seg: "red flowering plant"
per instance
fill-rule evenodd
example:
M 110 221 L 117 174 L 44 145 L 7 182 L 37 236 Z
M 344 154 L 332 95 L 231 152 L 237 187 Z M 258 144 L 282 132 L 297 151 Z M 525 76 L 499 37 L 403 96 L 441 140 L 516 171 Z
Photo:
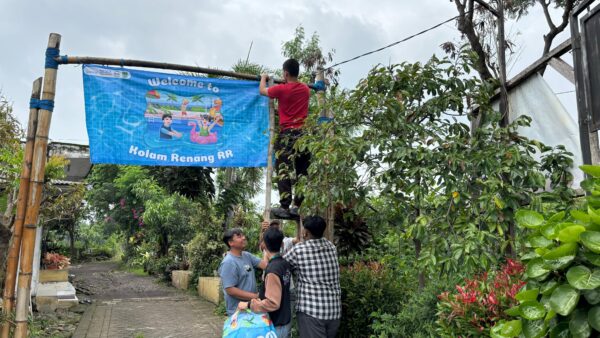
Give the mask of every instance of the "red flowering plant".
M 478 275 L 471 279 L 465 279 L 464 284 L 455 286 L 455 290 L 444 292 L 438 296 L 437 315 L 438 333 L 442 336 L 462 337 L 489 336 L 490 330 L 497 322 L 510 318 L 506 311 L 519 303 L 515 296 L 526 283 L 522 280 L 525 267 L 519 262 L 508 258 L 506 262 L 498 271 L 488 272 Z
M 70 266 L 70 258 L 60 254 L 56 253 L 49 252 L 45 254 L 42 262 L 45 268 L 51 270 L 57 270 L 64 269 Z

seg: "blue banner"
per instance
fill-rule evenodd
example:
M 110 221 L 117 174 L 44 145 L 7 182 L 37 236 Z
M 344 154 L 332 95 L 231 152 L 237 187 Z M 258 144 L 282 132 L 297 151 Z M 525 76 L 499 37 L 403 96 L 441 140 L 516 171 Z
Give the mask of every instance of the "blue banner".
M 225 167 L 266 167 L 269 140 L 268 109 L 268 99 L 259 95 L 258 82 L 197 77 L 91 65 L 84 65 L 83 72 L 86 118 L 92 163 L 103 163 L 145 165 Z

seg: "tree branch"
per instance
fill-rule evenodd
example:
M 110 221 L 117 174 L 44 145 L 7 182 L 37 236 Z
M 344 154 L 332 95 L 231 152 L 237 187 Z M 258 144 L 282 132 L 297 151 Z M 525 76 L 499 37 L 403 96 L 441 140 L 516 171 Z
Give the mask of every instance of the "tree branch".
M 549 16 L 548 7 L 550 3 L 546 4 L 544 0 L 539 0 L 542 5 L 547 20 L 550 28 L 550 30 L 544 37 L 544 42 L 545 42 L 543 51 L 542 56 L 546 55 L 550 51 L 554 38 L 566 28 L 569 22 L 570 17 L 570 13 L 573 9 L 575 0 L 566 0 L 564 5 L 561 23 L 556 27 Z M 546 66 L 545 66 L 540 70 L 540 74 L 544 74 Z
M 549 3 L 550 2 L 546 3 L 546 0 L 538 0 L 538 1 L 541 5 L 543 9 L 545 17 L 549 27 L 553 30 L 557 28 L 551 18 L 549 11 Z
M 475 67 L 481 78 L 484 82 L 493 78 L 487 65 L 487 56 L 473 25 L 474 7 L 474 0 L 466 0 L 462 2 L 459 0 L 454 0 L 455 4 L 459 13 L 459 17 L 457 21 L 458 30 L 466 37 L 471 47 L 478 57 Z

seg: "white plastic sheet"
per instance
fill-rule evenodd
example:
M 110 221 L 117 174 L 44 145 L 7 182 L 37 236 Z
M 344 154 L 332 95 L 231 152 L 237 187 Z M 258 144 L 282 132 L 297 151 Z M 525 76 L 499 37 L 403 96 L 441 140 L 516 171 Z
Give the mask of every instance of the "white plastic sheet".
M 522 115 L 527 115 L 532 118 L 531 127 L 518 129 L 520 134 L 531 139 L 535 139 L 549 146 L 564 145 L 567 150 L 573 154 L 573 166 L 571 171 L 574 177 L 572 188 L 576 189 L 580 187 L 580 182 L 584 179 L 584 175 L 578 168 L 583 162 L 579 137 L 579 129 L 577 121 L 573 118 L 561 103 L 541 75 L 535 74 L 519 86 L 509 92 L 509 102 L 510 112 L 509 117 L 511 121 Z

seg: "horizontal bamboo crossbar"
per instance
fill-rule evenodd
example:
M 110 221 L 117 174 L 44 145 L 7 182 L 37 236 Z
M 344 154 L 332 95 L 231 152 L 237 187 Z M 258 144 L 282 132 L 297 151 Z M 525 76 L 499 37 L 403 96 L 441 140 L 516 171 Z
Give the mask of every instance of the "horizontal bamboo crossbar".
M 122 59 L 95 57 L 79 56 L 60 56 L 55 58 L 55 61 L 61 64 L 94 64 L 101 65 L 124 66 L 150 68 L 172 70 L 182 71 L 220 76 L 230 77 L 240 79 L 255 81 L 260 81 L 260 76 L 217 69 L 169 63 L 130 59 Z M 284 83 L 284 80 L 280 79 L 273 79 L 273 82 L 278 83 Z M 308 85 L 310 88 L 315 89 L 313 85 Z

